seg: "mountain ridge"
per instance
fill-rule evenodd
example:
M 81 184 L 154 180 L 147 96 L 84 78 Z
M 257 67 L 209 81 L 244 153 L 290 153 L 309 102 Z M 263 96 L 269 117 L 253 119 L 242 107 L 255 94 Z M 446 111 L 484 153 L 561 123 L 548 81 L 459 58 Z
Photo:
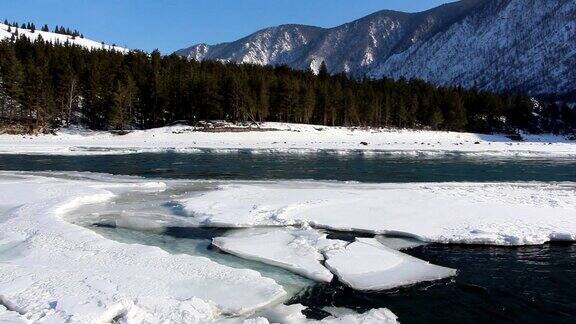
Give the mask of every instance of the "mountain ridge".
M 576 16 L 576 4 L 568 0 L 550 1 L 522 0 L 461 0 L 417 13 L 382 10 L 345 24 L 329 28 L 292 24 L 282 25 L 263 29 L 236 41 L 213 45 L 201 44 L 177 51 L 178 55 L 198 60 L 214 60 L 265 65 L 287 65 L 296 69 L 311 69 L 317 72 L 322 62 L 326 63 L 331 73 L 343 72 L 356 77 L 368 76 L 372 77 L 419 78 L 441 85 L 456 85 L 493 91 L 519 91 L 534 95 L 556 94 L 561 95 L 574 90 L 569 84 L 576 80 L 575 73 L 570 74 L 568 69 L 576 64 L 576 43 L 569 38 L 576 39 L 576 27 L 569 17 L 573 12 Z M 548 47 L 558 53 L 557 58 L 547 57 L 553 62 L 560 62 L 560 67 L 549 64 L 545 66 L 537 63 Z M 559 34 L 549 39 L 540 29 L 551 25 Z M 548 80 L 539 85 L 535 83 L 535 72 L 546 75 Z M 525 64 L 521 67 L 514 63 L 516 57 L 521 57 Z M 562 44 L 556 38 L 566 39 L 568 49 L 563 49 Z M 488 69 L 496 71 L 485 77 L 480 73 Z M 521 44 L 520 36 L 528 38 L 528 44 Z M 482 60 L 477 57 L 488 56 L 498 54 L 491 59 Z M 523 54 L 535 48 L 530 58 Z M 558 81 L 563 75 L 568 77 L 566 82 Z M 466 67 L 460 61 L 471 61 Z M 469 52 L 458 51 L 461 46 Z M 506 74 L 514 76 L 510 81 Z M 548 24 L 541 27 L 537 23 Z M 484 43 L 474 44 L 475 40 Z M 512 65 L 518 72 L 512 71 Z M 534 20 L 527 19 L 532 15 Z

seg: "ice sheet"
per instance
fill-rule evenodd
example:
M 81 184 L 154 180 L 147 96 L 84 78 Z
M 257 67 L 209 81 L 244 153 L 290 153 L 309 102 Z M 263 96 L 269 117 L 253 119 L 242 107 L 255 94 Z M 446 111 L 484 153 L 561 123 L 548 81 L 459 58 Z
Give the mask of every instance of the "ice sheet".
M 187 199 L 182 202 L 189 214 L 208 226 L 247 227 L 258 226 L 283 226 L 304 224 L 331 229 L 408 236 L 427 242 L 504 245 L 521 245 L 540 244 L 555 240 L 574 241 L 576 237 L 576 183 L 457 183 L 403 184 L 369 184 L 305 182 L 288 181 L 284 182 L 273 182 L 237 183 L 222 185 L 220 189 Z
M 332 282 L 333 274 L 321 264 L 325 259 L 323 254 L 331 250 L 343 248 L 347 243 L 343 241 L 326 239 L 326 235 L 310 228 L 300 229 L 290 227 L 284 228 L 243 229 L 236 231 L 228 236 L 213 239 L 213 244 L 222 250 L 243 258 L 262 262 L 283 268 L 313 280 L 321 282 Z
M 13 309 L 18 309 L 28 321 L 43 320 L 53 322 L 89 323 L 116 320 L 130 322 L 154 322 L 171 321 L 193 323 L 202 323 L 227 315 L 249 314 L 257 309 L 281 300 L 286 293 L 280 285 L 252 270 L 236 269 L 218 264 L 206 258 L 187 255 L 172 255 L 158 248 L 134 244 L 124 244 L 106 239 L 87 229 L 67 223 L 62 219 L 63 213 L 70 213 L 88 204 L 106 202 L 115 195 L 105 187 L 107 182 L 115 193 L 121 190 L 138 190 L 137 181 L 126 181 L 122 187 L 112 176 L 104 181 L 78 181 L 20 174 L 11 177 L 0 177 L 0 205 L 11 207 L 10 216 L 1 222 L 0 253 L 0 292 L 4 305 L 9 303 Z M 15 315 L 2 312 L 2 317 Z
M 327 252 L 326 266 L 334 272 L 341 282 L 356 290 L 367 291 L 374 291 L 385 290 L 427 281 L 439 280 L 456 275 L 456 270 L 434 265 L 386 247 L 374 239 L 361 238 L 344 249 Z
M 259 320 L 262 322 L 254 322 L 266 324 L 271 323 L 294 324 L 311 324 L 315 323 L 334 324 L 390 324 L 397 323 L 397 316 L 387 309 L 383 308 L 379 309 L 374 309 L 362 314 L 357 313 L 352 310 L 345 310 L 341 309 L 330 316 L 319 321 L 306 319 L 302 312 L 306 307 L 300 304 L 288 305 L 290 306 L 280 305 L 267 310 L 259 314 L 260 317 L 254 320 Z

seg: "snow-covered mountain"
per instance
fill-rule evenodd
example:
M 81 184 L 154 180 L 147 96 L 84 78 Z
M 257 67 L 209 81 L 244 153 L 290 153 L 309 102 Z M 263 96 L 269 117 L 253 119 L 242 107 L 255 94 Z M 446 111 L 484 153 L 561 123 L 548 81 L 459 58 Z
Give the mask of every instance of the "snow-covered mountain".
M 91 50 L 98 49 L 114 50 L 121 52 L 128 52 L 129 50 L 125 48 L 111 45 L 84 38 L 76 37 L 55 33 L 36 30 L 33 32 L 28 29 L 12 27 L 0 23 L 0 40 L 11 39 L 13 35 L 18 37 L 25 36 L 34 42 L 40 35 L 44 41 L 63 44 L 68 43 L 81 46 Z
M 490 90 L 517 90 L 536 95 L 552 94 L 557 95 L 575 94 L 576 74 L 576 2 L 572 0 L 463 0 L 418 13 L 406 13 L 391 11 L 381 11 L 353 22 L 329 29 L 298 25 L 286 25 L 264 29 L 238 41 L 216 45 L 199 44 L 175 53 L 192 59 L 201 60 L 209 59 L 259 64 L 286 64 L 298 69 L 312 69 L 317 71 L 323 60 L 332 73 L 345 72 L 355 76 L 369 75 L 375 77 L 387 76 L 425 79 L 443 85 L 459 85 Z

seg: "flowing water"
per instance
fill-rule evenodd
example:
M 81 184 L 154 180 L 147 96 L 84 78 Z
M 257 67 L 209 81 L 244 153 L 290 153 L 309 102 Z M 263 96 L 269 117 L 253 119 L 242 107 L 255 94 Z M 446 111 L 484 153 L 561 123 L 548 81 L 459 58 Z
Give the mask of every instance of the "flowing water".
M 372 182 L 435 182 L 458 181 L 485 182 L 510 181 L 576 181 L 576 159 L 544 159 L 489 157 L 471 157 L 455 154 L 444 156 L 424 156 L 414 157 L 383 154 L 368 155 L 357 153 L 342 155 L 332 152 L 324 152 L 304 154 L 285 154 L 281 153 L 255 154 L 248 151 L 240 151 L 236 153 L 199 153 L 187 154 L 165 153 L 115 155 L 73 156 L 17 155 L 0 155 L 0 170 L 15 170 L 38 171 L 56 170 L 63 171 L 83 171 L 162 178 L 201 179 L 229 179 L 252 180 L 281 179 L 304 179 Z
M 210 238 L 224 234 L 225 229 L 188 228 L 189 220 L 179 205 L 174 203 L 179 197 L 212 189 L 215 183 L 180 181 L 163 193 L 143 192 L 119 196 L 113 205 L 94 206 L 70 216 L 72 221 L 92 229 L 112 239 L 130 243 L 138 243 L 158 246 L 172 253 L 185 253 L 204 256 L 233 267 L 254 269 L 278 281 L 294 296 L 290 302 L 303 304 L 308 307 L 306 314 L 312 318 L 321 318 L 327 315 L 323 308 L 329 306 L 345 307 L 360 311 L 383 307 L 390 308 L 404 323 L 531 322 L 570 323 L 576 318 L 576 244 L 555 244 L 517 248 L 434 244 L 415 248 L 405 252 L 436 264 L 458 269 L 458 275 L 452 279 L 377 293 L 356 292 L 337 283 L 317 284 L 283 270 L 256 262 L 246 261 L 210 248 Z M 180 154 L 172 153 L 84 156 L 66 156 L 0 155 L 0 170 L 43 171 L 85 171 L 166 179 L 250 180 L 303 179 L 372 182 L 440 182 L 455 181 L 478 182 L 514 181 L 576 181 L 576 161 L 569 159 L 474 158 L 456 155 L 431 157 L 427 156 L 410 157 L 381 154 L 367 156 L 362 154 L 339 155 L 329 152 L 297 155 L 291 154 L 256 154 L 241 151 L 233 153 L 214 153 Z M 354 233 L 330 233 L 342 239 L 354 239 Z M 170 226 L 156 227 L 154 221 L 170 219 Z

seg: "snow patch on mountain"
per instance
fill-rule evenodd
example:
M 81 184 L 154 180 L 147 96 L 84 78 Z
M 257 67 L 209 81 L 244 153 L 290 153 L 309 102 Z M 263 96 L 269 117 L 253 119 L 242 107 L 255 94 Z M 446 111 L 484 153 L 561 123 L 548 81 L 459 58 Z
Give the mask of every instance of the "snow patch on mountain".
M 74 37 L 73 36 L 37 30 L 33 31 L 28 29 L 12 27 L 4 24 L 0 24 L 0 40 L 10 39 L 13 37 L 20 37 L 24 36 L 32 41 L 36 41 L 40 36 L 45 41 L 55 44 L 71 44 L 83 47 L 90 50 L 97 50 L 101 49 L 118 51 L 126 54 L 129 50 L 125 48 L 91 40 L 86 38 Z
M 285 25 L 262 30 L 238 41 L 211 46 L 201 44 L 175 52 L 180 55 L 197 60 L 215 60 L 267 65 L 288 65 L 296 69 L 311 69 L 317 73 L 322 62 L 326 63 L 330 73 L 344 72 L 354 76 L 419 78 L 443 85 L 459 85 L 494 91 L 520 91 L 535 95 L 573 95 L 576 78 L 576 19 L 576 2 L 569 0 L 548 1 L 528 0 L 462 0 L 418 13 L 405 13 L 385 10 L 346 24 L 328 29 L 298 25 Z

